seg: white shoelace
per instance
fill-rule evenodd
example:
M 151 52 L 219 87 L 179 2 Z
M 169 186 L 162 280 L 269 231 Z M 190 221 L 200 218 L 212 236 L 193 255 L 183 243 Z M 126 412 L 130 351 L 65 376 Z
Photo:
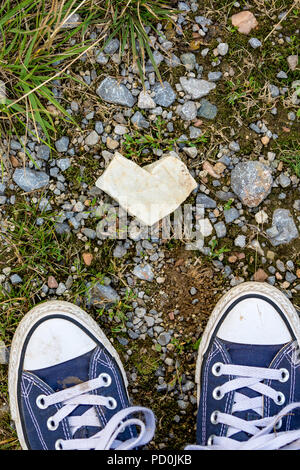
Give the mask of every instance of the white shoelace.
M 277 449 L 281 448 L 286 449 L 300 449 L 300 430 L 293 431 L 277 432 L 281 422 L 281 418 L 289 413 L 295 408 L 300 407 L 300 403 L 294 403 L 287 406 L 280 411 L 276 416 L 272 417 L 263 418 L 263 396 L 270 397 L 277 405 L 283 405 L 285 401 L 285 397 L 282 393 L 267 385 L 261 382 L 268 379 L 283 382 L 289 380 L 289 372 L 285 369 L 273 369 L 217 363 L 213 365 L 213 371 L 214 375 L 226 375 L 236 377 L 213 390 L 213 397 L 217 400 L 222 399 L 226 393 L 234 391 L 234 403 L 232 409 L 232 413 L 240 411 L 252 410 L 262 417 L 261 418 L 249 421 L 236 417 L 231 414 L 221 412 L 217 410 L 213 411 L 210 418 L 213 424 L 224 424 L 228 426 L 227 436 L 211 436 L 209 440 L 211 445 L 205 446 L 192 445 L 186 447 L 186 450 L 204 450 L 208 449 L 215 450 L 224 450 Z M 246 387 L 260 394 L 258 397 L 251 398 L 237 391 Z M 248 441 L 242 442 L 237 441 L 233 436 L 243 431 L 251 436 Z
M 55 446 L 57 450 L 106 450 L 110 449 L 121 450 L 128 450 L 145 445 L 151 440 L 154 434 L 155 426 L 155 420 L 153 412 L 149 409 L 142 407 L 133 406 L 119 411 L 106 423 L 105 427 L 91 437 L 87 438 L 74 438 L 66 440 L 60 439 L 56 442 Z M 68 422 L 73 436 L 78 429 L 84 426 L 95 426 L 100 427 L 100 421 L 93 406 L 98 405 L 104 406 L 109 409 L 114 409 L 117 405 L 116 400 L 112 397 L 106 397 L 89 393 L 101 387 L 108 387 L 111 383 L 111 377 L 107 374 L 101 374 L 98 378 L 90 380 L 49 395 L 39 395 L 36 402 L 39 408 L 44 409 L 51 405 L 60 403 L 62 406 L 56 413 L 47 420 L 47 426 L 50 431 L 55 431 L 63 419 L 68 417 Z M 117 439 L 118 435 L 133 425 L 140 430 L 137 436 L 123 441 Z M 79 416 L 69 416 L 79 405 L 89 405 L 88 410 Z M 142 414 L 144 421 L 132 416 L 137 414 Z

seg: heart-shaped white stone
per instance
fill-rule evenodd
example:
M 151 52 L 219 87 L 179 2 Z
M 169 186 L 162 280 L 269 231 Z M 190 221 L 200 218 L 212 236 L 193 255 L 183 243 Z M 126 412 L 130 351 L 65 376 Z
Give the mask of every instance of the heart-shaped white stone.
M 171 156 L 167 156 L 162 158 L 156 162 L 142 167 L 124 157 L 120 153 L 116 153 L 106 170 L 96 182 L 96 186 L 108 194 L 114 199 L 130 214 L 136 217 L 144 224 L 150 226 L 157 222 L 174 211 L 189 195 L 197 186 L 196 182 L 189 172 L 185 164 L 178 158 Z

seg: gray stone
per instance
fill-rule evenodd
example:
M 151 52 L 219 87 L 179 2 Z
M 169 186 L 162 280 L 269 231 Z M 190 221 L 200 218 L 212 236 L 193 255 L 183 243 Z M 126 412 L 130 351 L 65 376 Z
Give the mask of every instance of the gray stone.
M 55 142 L 55 146 L 58 152 L 63 153 L 63 152 L 67 152 L 69 144 L 69 138 L 66 136 L 64 136 Z
M 166 346 L 171 340 L 171 335 L 167 332 L 162 332 L 159 336 L 157 340 L 160 345 L 162 346 Z
M 189 94 L 194 99 L 198 99 L 203 97 L 209 94 L 211 90 L 215 89 L 216 85 L 215 83 L 212 83 L 205 80 L 192 78 L 181 77 L 180 80 L 181 85 L 185 92 Z
M 285 277 L 286 281 L 290 283 L 294 282 L 297 278 L 297 276 L 296 276 L 292 273 L 288 271 L 287 273 L 286 271 L 286 275 Z
M 129 329 L 128 332 L 129 337 L 134 340 L 138 338 L 139 338 L 139 334 L 138 333 L 133 331 Z
M 153 53 L 153 59 L 155 63 L 157 66 L 164 60 L 164 56 L 157 50 L 156 49 Z M 152 64 L 150 60 L 148 63 L 147 61 L 147 67 L 154 70 Z
M 148 328 L 152 328 L 150 327 L 154 326 L 155 320 L 152 316 L 148 316 L 146 315 L 145 314 L 144 319 L 147 324 Z
M 11 283 L 14 285 L 16 285 L 23 282 L 22 278 L 17 274 L 13 274 L 10 278 Z
M 96 50 L 95 53 L 95 58 L 96 62 L 102 65 L 103 65 L 107 64 L 108 60 L 109 60 L 107 56 L 100 50 Z
M 233 151 L 234 152 L 239 152 L 240 150 L 240 145 L 237 143 L 239 142 L 233 141 L 229 143 L 229 149 Z
M 184 394 L 185 393 L 195 388 L 195 384 L 191 381 L 189 380 L 182 386 L 182 390 Z
M 61 235 L 66 233 L 70 233 L 71 230 L 68 224 L 64 222 L 60 223 L 56 223 L 55 226 L 55 230 L 57 234 Z
M 225 56 L 227 54 L 229 47 L 227 43 L 219 43 L 217 47 L 218 52 L 221 56 Z
M 229 208 L 231 209 L 224 210 L 224 215 L 226 223 L 230 223 L 239 218 L 239 211 L 235 208 Z
M 185 2 L 178 2 L 178 8 L 179 10 L 189 12 L 190 10 L 190 9 L 189 5 Z
M 0 80 L 0 104 L 5 104 L 6 102 L 6 86 L 4 81 L 2 80 Z
M 96 231 L 92 229 L 88 228 L 84 228 L 83 227 L 82 232 L 87 238 L 91 239 L 95 239 L 96 237 Z
M 229 201 L 230 199 L 234 199 L 235 195 L 231 192 L 227 191 L 229 192 L 219 190 L 218 192 L 217 190 L 215 194 L 217 198 L 223 201 Z
M 216 233 L 216 234 L 218 238 L 222 238 L 226 236 L 227 231 L 226 226 L 223 221 L 217 222 L 214 226 Z
M 199 195 L 198 193 L 196 200 L 196 204 L 202 205 L 204 208 L 208 208 L 212 209 L 216 208 L 216 202 L 211 198 L 205 194 L 204 193 L 200 193 Z
M 295 210 L 300 211 L 300 199 L 296 200 L 295 201 L 293 207 Z
M 296 226 L 292 216 L 288 209 L 276 209 L 273 214 L 272 224 L 272 228 L 276 228 L 277 234 L 274 230 L 273 237 L 271 232 L 270 234 L 270 229 L 266 231 L 267 235 L 268 235 L 273 246 L 277 246 L 283 244 L 288 244 L 293 240 L 299 237 L 299 233 Z
M 127 251 L 126 247 L 123 245 L 118 245 L 114 248 L 113 255 L 116 258 L 120 258 L 126 255 Z
M 42 188 L 49 184 L 49 176 L 44 172 L 40 171 L 32 170 L 26 167 L 27 168 L 17 168 L 13 175 L 13 179 L 16 184 L 22 189 L 26 192 L 28 192 Z
M 222 72 L 215 71 L 217 72 L 209 72 L 208 75 L 208 80 L 214 82 L 220 80 L 222 76 Z
M 17 151 L 22 149 L 22 147 L 20 143 L 21 142 L 19 142 L 15 140 L 11 140 L 10 147 L 13 150 L 17 150 Z
M 62 171 L 66 171 L 71 165 L 70 159 L 68 158 L 64 158 L 56 160 L 56 166 Z
M 291 183 L 291 182 L 290 178 L 282 173 L 281 173 L 278 179 L 278 181 L 281 187 L 285 188 L 289 186 Z
M 75 28 L 80 24 L 81 20 L 80 15 L 76 13 L 74 13 L 67 17 L 65 22 L 62 24 L 61 29 L 71 29 Z
M 298 55 L 291 55 L 287 57 L 287 60 L 290 70 L 294 71 L 296 68 L 298 64 Z
M 282 79 L 286 79 L 288 78 L 287 74 L 283 71 L 280 71 L 276 76 L 277 78 Z
M 97 144 L 98 143 L 100 138 L 99 135 L 96 130 L 93 130 L 85 139 L 85 144 L 89 146 L 93 146 Z
M 194 54 L 192 53 L 185 53 L 180 56 L 180 58 L 182 63 L 188 71 L 189 70 L 193 70 L 195 68 L 197 61 L 196 63 L 196 58 Z
M 104 285 L 97 282 L 96 284 L 89 288 L 86 298 L 87 304 L 89 307 L 92 306 L 102 305 L 107 302 L 112 303 L 118 302 L 120 300 L 120 296 L 118 294 L 115 289 L 108 285 Z
M 125 338 L 123 337 L 117 337 L 118 342 L 122 345 L 125 346 L 127 346 L 129 341 Z
M 56 290 L 56 294 L 58 295 L 62 295 L 67 289 L 64 283 L 62 282 L 61 281 L 58 285 L 57 289 Z
M 6 186 L 5 184 L 0 182 L 0 193 L 2 196 L 5 192 Z
M 236 194 L 245 206 L 249 207 L 257 207 L 271 192 L 273 181 L 270 168 L 258 161 L 249 161 L 238 163 L 232 171 L 231 176 L 231 186 L 235 194 Z
M 279 231 L 276 226 L 272 226 L 272 227 L 266 230 L 266 234 L 267 234 L 269 238 L 274 238 L 278 236 L 279 235 Z
M 258 134 L 262 133 L 261 129 L 254 123 L 251 123 L 249 126 L 249 128 Z
M 132 116 L 131 120 L 132 124 L 139 128 L 149 128 L 150 124 L 145 118 L 140 111 L 136 111 L 134 115 Z
M 169 59 L 169 57 L 165 58 L 165 63 L 166 61 L 167 66 L 172 67 L 176 67 L 181 65 L 181 62 L 179 58 L 174 54 L 173 53 Z
M 251 46 L 251 47 L 255 49 L 261 46 L 262 45 L 261 41 L 256 38 L 253 37 L 248 41 Z
M 287 268 L 293 270 L 294 270 L 295 266 L 292 260 L 288 260 L 286 263 Z
M 181 410 L 186 410 L 189 404 L 187 401 L 182 400 L 178 400 L 177 402 L 178 406 Z
M 212 20 L 207 18 L 203 16 L 196 16 L 195 19 L 196 23 L 200 24 L 203 27 L 205 27 L 212 24 Z
M 192 101 L 186 101 L 179 109 L 179 113 L 180 117 L 184 120 L 193 120 L 197 115 L 197 108 L 196 104 Z
M 246 239 L 245 235 L 239 235 L 235 238 L 234 243 L 234 245 L 238 247 L 243 248 L 246 246 Z
M 114 78 L 106 77 L 101 83 L 95 92 L 105 101 L 114 104 L 118 104 L 124 106 L 131 107 L 135 104 L 136 100 L 128 89 L 123 84 L 119 84 Z
M 190 135 L 190 139 L 195 139 L 199 138 L 202 134 L 203 133 L 202 130 L 196 127 L 192 126 L 189 127 Z
M 43 144 L 36 146 L 36 155 L 38 159 L 41 159 L 46 161 L 49 159 L 50 155 L 50 149 L 47 145 Z
M 201 117 L 211 120 L 215 118 L 217 114 L 217 106 L 214 105 L 207 100 L 202 98 L 200 107 L 198 111 L 198 116 Z
M 156 107 L 156 103 L 154 101 L 151 97 L 150 94 L 144 91 L 141 91 L 139 95 L 138 102 L 138 107 L 141 109 L 152 109 Z
M 186 154 L 191 158 L 195 158 L 197 156 L 198 152 L 197 148 L 195 147 L 184 147 L 183 149 Z
M 269 89 L 271 96 L 271 97 L 275 98 L 279 96 L 280 92 L 278 87 L 272 84 L 269 84 Z
M 51 211 L 52 209 L 51 205 L 48 200 L 49 199 L 43 198 L 42 198 L 39 203 L 39 209 L 43 212 Z
M 0 364 L 8 364 L 9 360 L 9 352 L 8 348 L 7 348 L 2 340 L 0 340 Z
M 104 132 L 104 128 L 102 122 L 100 121 L 96 121 L 95 124 L 95 130 L 98 134 L 102 134 Z
M 176 98 L 176 94 L 169 83 L 165 81 L 162 83 L 164 84 L 158 83 L 155 84 L 152 89 L 154 94 L 153 95 L 153 99 L 156 104 L 160 106 L 167 107 L 168 107 L 174 102 Z
M 120 41 L 116 38 L 108 42 L 106 46 L 104 48 L 104 53 L 112 55 L 113 54 L 119 49 Z
M 154 276 L 151 265 L 147 264 L 144 266 L 138 265 L 134 267 L 133 273 L 135 276 L 142 280 L 145 280 L 150 282 L 153 280 Z

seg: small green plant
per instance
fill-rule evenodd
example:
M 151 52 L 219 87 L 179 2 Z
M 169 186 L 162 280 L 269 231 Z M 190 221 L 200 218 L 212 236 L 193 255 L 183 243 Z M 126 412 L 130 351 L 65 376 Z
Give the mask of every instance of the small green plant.
M 234 198 L 233 200 L 232 198 L 228 200 L 224 206 L 224 211 L 228 210 L 230 209 L 232 204 L 234 200 Z
M 295 139 L 291 138 L 291 139 L 284 140 L 277 143 L 277 146 L 274 147 L 275 151 L 278 151 L 279 159 L 287 164 L 296 175 L 298 177 L 300 177 L 300 146 L 299 142 Z M 299 90 L 300 92 L 300 87 Z
M 192 346 L 192 348 L 193 350 L 198 351 L 202 337 L 200 337 Z
M 93 15 L 87 12 L 85 20 L 81 22 L 73 29 L 64 29 L 64 24 L 72 12 L 77 10 L 78 2 L 71 0 L 63 0 L 58 7 L 57 2 L 47 2 L 35 0 L 4 0 L 0 7 L 0 78 L 6 85 L 6 99 L 0 106 L 1 124 L 4 134 L 10 130 L 19 135 L 18 129 L 22 129 L 24 134 L 30 133 L 40 138 L 42 131 L 48 144 L 56 133 L 55 118 L 49 104 L 65 119 L 76 124 L 72 117 L 67 113 L 55 94 L 53 88 L 55 78 L 66 79 L 71 77 L 66 75 L 64 68 L 57 68 L 57 64 L 63 61 L 65 65 L 84 52 L 87 47 L 85 40 L 71 46 L 71 39 L 80 32 L 83 34 Z
M 214 239 L 209 243 L 211 246 L 211 248 L 209 256 L 210 259 L 218 258 L 220 255 L 226 252 L 230 252 L 230 249 L 227 248 L 226 245 L 218 249 L 216 249 L 218 242 L 216 239 Z
M 118 37 L 120 41 L 119 52 L 121 56 L 127 47 L 131 55 L 130 60 L 136 64 L 142 81 L 144 81 L 145 61 L 149 58 L 159 79 L 161 79 L 153 54 L 149 34 L 151 30 L 159 34 L 155 25 L 161 22 L 173 22 L 172 17 L 176 11 L 172 7 L 159 0 L 73 0 L 50 1 L 32 0 L 3 0 L 0 6 L 0 87 L 5 87 L 5 98 L 1 91 L 0 112 L 0 136 L 12 134 L 18 136 L 26 154 L 31 158 L 24 142 L 20 139 L 20 135 L 32 135 L 50 146 L 52 140 L 56 138 L 57 120 L 76 126 L 76 122 L 64 107 L 60 94 L 62 82 L 68 80 L 86 86 L 74 73 L 70 73 L 71 65 L 97 45 L 102 50 L 114 38 Z M 96 24 L 102 30 L 98 40 L 91 40 L 86 33 L 89 27 Z M 78 22 L 69 26 L 69 18 L 76 13 L 80 16 Z
M 120 41 L 120 54 L 124 53 L 126 44 L 128 45 L 132 53 L 134 63 L 136 64 L 142 81 L 144 81 L 145 58 L 149 58 L 156 73 L 161 81 L 161 77 L 151 48 L 151 42 L 147 30 L 160 34 L 155 25 L 162 22 L 173 23 L 172 17 L 177 11 L 171 5 L 177 6 L 177 2 L 171 0 L 167 3 L 159 0 L 105 0 L 103 6 L 106 12 L 105 17 L 110 33 L 109 40 L 117 36 Z
M 229 90 L 229 91 L 226 97 L 228 103 L 232 106 L 234 106 L 236 102 L 240 102 L 239 101 L 246 96 L 246 92 L 242 89 L 240 82 L 238 79 L 236 84 L 232 81 L 230 80 L 226 82 L 226 85 Z
M 159 358 L 155 357 L 154 358 L 151 354 L 147 355 L 142 354 L 144 355 L 138 355 L 138 360 L 135 361 L 135 366 L 139 374 L 143 376 L 147 376 L 152 374 L 157 368 L 159 366 L 160 360 Z
M 174 348 L 179 355 L 181 355 L 184 351 L 184 347 L 186 343 L 183 341 L 181 341 L 177 338 L 172 338 L 171 343 L 172 345 L 173 343 Z
M 166 151 L 172 149 L 176 142 L 176 138 L 170 139 L 164 135 L 165 129 L 165 121 L 158 117 L 151 127 L 150 133 L 143 133 L 136 131 L 133 136 L 128 134 L 124 135 L 125 141 L 123 145 L 124 153 L 127 158 L 134 159 L 138 159 L 144 154 L 146 150 L 153 149 L 157 150 L 162 149 Z
M 151 126 L 151 130 L 150 133 L 144 133 L 137 131 L 132 135 L 127 134 L 124 136 L 123 153 L 125 157 L 135 160 L 139 159 L 145 155 L 147 158 L 148 151 L 152 149 L 157 150 L 162 150 L 165 152 L 172 150 L 178 143 L 183 144 L 187 147 L 194 147 L 200 144 L 207 142 L 207 138 L 204 134 L 198 138 L 193 140 L 179 140 L 179 137 L 170 138 L 166 132 L 166 122 L 159 116 Z
M 112 333 L 119 333 L 125 328 L 127 319 L 126 313 L 132 309 L 132 306 L 127 302 L 132 302 L 136 298 L 136 294 L 135 294 L 130 290 L 125 293 L 124 298 L 114 303 L 112 307 L 108 309 L 104 307 L 97 310 L 98 317 L 101 317 L 106 314 L 107 314 L 110 319 L 117 324 L 111 327 Z

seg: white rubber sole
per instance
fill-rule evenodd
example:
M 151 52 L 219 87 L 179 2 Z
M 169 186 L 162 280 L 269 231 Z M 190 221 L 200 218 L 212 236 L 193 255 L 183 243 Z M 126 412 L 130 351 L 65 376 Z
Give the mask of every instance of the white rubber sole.
M 28 334 L 37 322 L 43 318 L 53 314 L 62 314 L 67 317 L 76 321 L 92 333 L 94 336 L 107 350 L 116 361 L 122 374 L 126 390 L 128 385 L 126 374 L 121 361 L 119 355 L 96 322 L 83 310 L 79 307 L 66 301 L 47 301 L 35 307 L 28 312 L 20 322 L 14 335 L 10 351 L 9 367 L 8 374 L 8 386 L 10 406 L 11 417 L 15 424 L 19 441 L 23 450 L 28 450 L 23 433 L 21 422 L 17 396 L 18 386 L 18 375 L 22 349 Z
M 199 405 L 201 386 L 201 368 L 204 356 L 210 343 L 212 336 L 219 321 L 224 313 L 230 305 L 243 295 L 252 294 L 261 294 L 268 298 L 278 305 L 278 306 L 284 314 L 299 344 L 300 344 L 300 321 L 298 313 L 292 304 L 282 292 L 276 288 L 266 283 L 254 282 L 245 282 L 229 290 L 219 301 L 212 312 L 200 342 L 197 359 L 195 379 L 197 386 L 197 401 Z

